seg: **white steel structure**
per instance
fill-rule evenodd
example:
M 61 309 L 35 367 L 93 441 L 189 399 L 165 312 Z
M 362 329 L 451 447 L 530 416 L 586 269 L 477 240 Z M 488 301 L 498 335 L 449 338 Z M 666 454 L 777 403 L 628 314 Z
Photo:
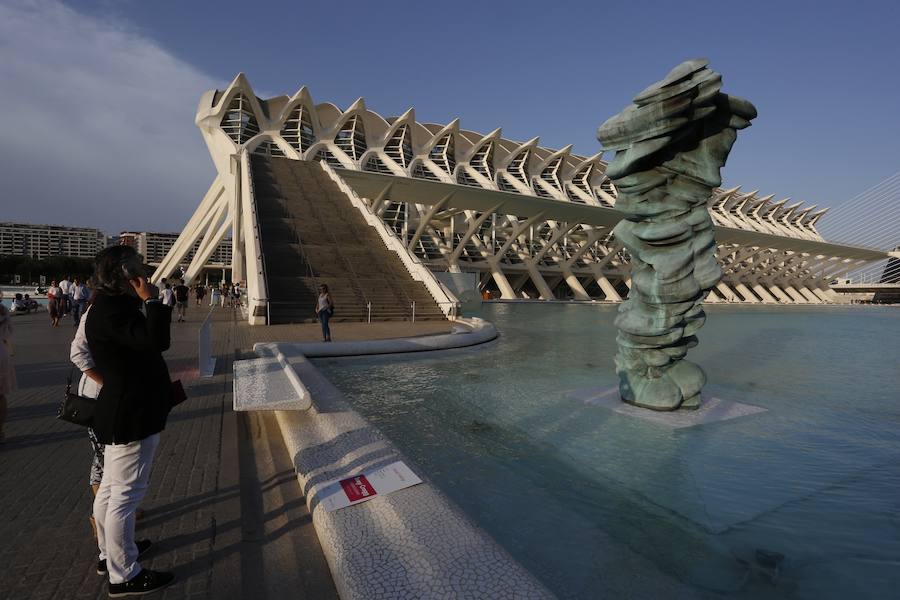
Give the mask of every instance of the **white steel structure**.
M 199 240 L 199 246 L 186 274 L 192 280 L 227 233 L 232 230 L 233 280 L 246 280 L 252 305 L 251 321 L 262 322 L 266 300 L 265 261 L 260 248 L 249 154 L 319 161 L 366 210 L 378 217 L 418 264 L 425 264 L 433 271 L 478 271 L 481 288 L 495 291 L 504 299 L 522 298 L 620 301 L 630 285 L 628 258 L 610 232 L 622 215 L 615 210 L 616 189 L 604 175 L 606 166 L 599 153 L 589 157 L 574 154 L 570 145 L 557 150 L 540 146 L 538 138 L 522 142 L 502 138 L 500 128 L 486 135 L 462 129 L 458 119 L 448 124 L 419 124 L 412 108 L 398 117 L 384 118 L 367 108 L 362 98 L 343 111 L 331 103 L 315 104 L 305 86 L 292 96 L 259 99 L 242 73 L 224 90 L 204 93 L 196 117 L 218 173 L 209 190 L 154 277 L 167 276 Z M 815 226 L 827 210 L 734 189 L 716 190 L 708 204 L 717 227 L 718 255 L 725 277 L 707 301 L 759 303 L 823 303 L 840 301 L 828 283 L 868 263 L 887 258 L 884 251 L 825 242 Z M 284 272 L 290 265 L 269 266 Z

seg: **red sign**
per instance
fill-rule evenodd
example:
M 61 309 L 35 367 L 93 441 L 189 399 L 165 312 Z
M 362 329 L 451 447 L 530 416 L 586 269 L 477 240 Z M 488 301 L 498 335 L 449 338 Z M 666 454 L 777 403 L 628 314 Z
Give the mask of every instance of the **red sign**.
M 354 502 L 375 496 L 377 493 L 363 474 L 343 480 L 339 482 L 350 502 Z

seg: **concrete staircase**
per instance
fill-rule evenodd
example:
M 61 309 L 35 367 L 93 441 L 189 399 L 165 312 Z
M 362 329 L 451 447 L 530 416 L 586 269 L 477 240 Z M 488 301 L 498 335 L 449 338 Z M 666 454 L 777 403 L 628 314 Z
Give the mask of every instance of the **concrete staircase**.
M 372 321 L 408 320 L 412 318 L 411 304 L 415 301 L 415 319 L 420 320 L 444 320 L 445 316 L 424 285 L 411 277 L 396 254 L 387 248 L 380 237 L 317 163 L 280 158 L 253 156 L 252 172 L 265 264 L 271 324 L 314 321 L 318 286 L 326 283 L 335 303 L 334 321 L 366 321 L 368 303 L 372 303 Z

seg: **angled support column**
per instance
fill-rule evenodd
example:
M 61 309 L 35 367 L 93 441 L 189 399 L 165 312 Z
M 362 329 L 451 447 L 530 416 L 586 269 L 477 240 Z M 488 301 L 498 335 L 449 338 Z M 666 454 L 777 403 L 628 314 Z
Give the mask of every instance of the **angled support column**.
M 824 303 L 834 303 L 835 299 L 829 296 L 827 292 L 835 293 L 831 290 L 824 290 L 817 287 L 809 288 L 811 292 L 817 296 Z
M 499 210 L 503 203 L 496 205 L 471 222 L 467 231 L 459 241 L 454 249 L 450 259 L 451 264 L 456 264 L 465 246 L 472 237 L 480 228 L 483 223 L 495 213 Z
M 213 181 L 200 204 L 191 217 L 176 241 L 151 277 L 151 282 L 157 283 L 164 277 L 169 277 L 181 263 L 196 243 L 203 235 L 206 226 L 216 210 L 220 198 L 225 191 L 225 187 L 218 176 Z
M 762 284 L 758 283 L 753 283 L 751 289 L 766 303 L 776 303 L 778 302 L 766 289 Z
M 808 300 L 801 294 L 791 285 L 787 285 L 784 289 L 785 293 L 789 295 L 796 303 L 801 304 L 807 304 Z
M 411 252 L 430 223 L 435 214 L 447 204 L 453 196 L 455 192 L 451 192 L 445 196 L 437 203 L 431 206 L 425 216 L 421 218 L 420 222 L 413 236 L 407 245 L 407 249 Z
M 743 297 L 744 301 L 748 303 L 760 303 L 760 300 L 742 283 L 738 283 L 734 285 L 734 289 L 738 292 L 739 295 Z
M 795 301 L 783 291 L 778 285 L 774 284 L 770 284 L 769 289 L 778 299 L 782 303 L 787 304 L 791 304 Z
M 600 288 L 604 294 L 607 301 L 622 302 L 622 298 L 612 284 L 604 275 L 601 267 L 597 264 L 592 264 L 591 269 Z
M 244 245 L 242 222 L 242 177 L 241 154 L 232 154 L 230 163 L 233 179 L 233 192 L 229 209 L 229 216 L 232 227 L 232 264 L 231 283 L 245 281 L 245 268 Z M 205 259 L 200 268 L 205 264 Z
M 521 273 L 517 276 L 512 284 L 511 284 L 514 290 L 513 298 L 520 298 L 519 292 L 524 284 L 530 279 L 529 273 L 525 272 L 526 273 Z
M 377 216 L 381 217 L 386 206 L 386 200 L 390 191 L 393 186 L 393 182 L 391 182 L 373 199 L 371 207 L 371 212 Z
M 528 271 L 529 275 L 536 287 L 542 300 L 551 300 L 555 299 L 552 291 L 540 273 L 534 260 L 526 259 L 524 262 Z
M 513 287 L 505 275 L 500 268 L 498 264 L 491 262 L 490 265 L 490 272 L 500 291 L 501 291 L 501 299 L 515 299 L 517 296 Z
M 799 286 L 797 289 L 798 292 L 807 299 L 810 303 L 817 304 L 821 304 L 822 300 L 809 289 L 805 286 Z
M 719 303 L 723 300 L 716 294 L 714 290 L 710 290 L 705 301 L 711 303 Z
M 738 302 L 740 301 L 737 295 L 730 287 L 723 282 L 719 282 L 716 286 L 716 288 L 725 299 L 726 301 L 731 302 Z
M 565 264 L 561 264 L 560 266 L 566 283 L 572 291 L 576 300 L 592 300 L 578 279 L 571 270 Z

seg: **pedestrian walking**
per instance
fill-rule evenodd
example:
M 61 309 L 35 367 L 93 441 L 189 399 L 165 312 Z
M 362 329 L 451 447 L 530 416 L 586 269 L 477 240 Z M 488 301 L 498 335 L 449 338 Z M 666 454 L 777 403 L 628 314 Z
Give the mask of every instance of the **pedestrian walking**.
M 164 289 L 161 290 L 159 294 L 159 299 L 162 303 L 171 308 L 175 306 L 175 295 L 169 283 L 166 283 Z
M 12 346 L 12 319 L 10 313 L 2 303 L 4 293 L 0 290 L 0 444 L 5 443 L 4 423 L 6 419 L 8 406 L 7 397 L 17 389 L 17 384 L 15 372 L 12 360 L 13 351 Z
M 176 304 L 177 322 L 185 322 L 186 310 L 189 299 L 189 289 L 185 284 L 184 279 L 180 279 L 178 286 L 177 284 L 173 290 Z
M 316 315 L 321 324 L 323 341 L 327 342 L 331 342 L 331 334 L 329 325 L 329 321 L 334 311 L 334 304 L 329 292 L 327 285 L 323 284 L 320 287 L 316 310 Z
M 154 457 L 173 399 L 172 383 L 162 353 L 170 347 L 171 309 L 158 300 L 158 291 L 146 279 L 141 256 L 131 246 L 112 246 L 97 254 L 94 280 L 97 288 L 97 295 L 85 320 L 85 333 L 90 354 L 103 384 L 97 397 L 93 426 L 98 443 L 104 444 L 104 465 L 102 479 L 94 503 L 99 553 L 97 573 L 108 575 L 110 597 L 146 594 L 166 587 L 175 579 L 174 574 L 143 569 L 137 558 L 148 546 L 134 542 L 135 512 L 147 490 Z
M 206 287 L 202 284 L 198 283 L 195 288 L 196 306 L 202 306 L 202 301 L 206 294 Z
M 212 286 L 210 296 L 210 301 L 209 306 L 212 307 L 220 303 L 220 292 L 218 286 Z

